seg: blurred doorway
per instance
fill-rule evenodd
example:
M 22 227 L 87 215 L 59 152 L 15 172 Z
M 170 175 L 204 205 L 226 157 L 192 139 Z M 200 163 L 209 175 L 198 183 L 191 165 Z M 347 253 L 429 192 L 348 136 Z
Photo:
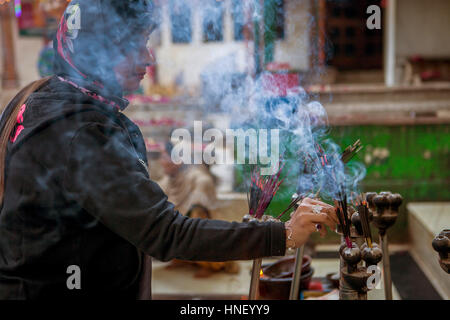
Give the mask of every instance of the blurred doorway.
M 332 66 L 339 70 L 366 70 L 381 69 L 383 65 L 383 35 L 382 30 L 375 29 L 371 30 L 367 28 L 366 23 L 368 17 L 367 8 L 371 5 L 377 5 L 381 7 L 381 0 L 326 0 L 325 7 L 325 31 L 328 38 L 325 42 L 325 48 L 327 59 L 326 63 L 330 66 Z

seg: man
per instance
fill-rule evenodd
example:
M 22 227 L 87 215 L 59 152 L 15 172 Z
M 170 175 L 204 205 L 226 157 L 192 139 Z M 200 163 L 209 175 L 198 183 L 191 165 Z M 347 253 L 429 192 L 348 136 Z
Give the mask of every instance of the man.
M 284 254 L 286 247 L 297 247 L 303 244 L 319 223 L 335 227 L 334 208 L 323 203 L 306 199 L 287 224 L 270 222 L 233 223 L 206 219 L 192 219 L 180 214 L 159 187 L 148 175 L 144 140 L 138 128 L 121 112 L 127 105 L 123 92 L 136 90 L 152 60 L 146 45 L 149 34 L 157 23 L 156 8 L 150 0 L 73 0 L 63 15 L 54 43 L 55 57 L 55 77 L 21 91 L 7 107 L 0 122 L 0 197 L 2 204 L 0 215 L 0 299 L 110 298 L 135 299 L 139 291 L 139 279 L 142 275 L 144 254 L 166 261 L 174 259 L 201 261 L 239 260 Z M 313 205 L 321 205 L 322 211 L 314 214 Z
M 198 165 L 175 164 L 172 160 L 170 155 L 173 148 L 172 144 L 169 142 L 165 144 L 165 149 L 161 151 L 159 162 L 164 172 L 164 176 L 158 183 L 167 196 L 169 201 L 175 205 L 175 209 L 181 213 L 191 218 L 209 219 L 213 218 L 213 213 L 217 206 L 216 199 L 216 190 L 214 178 L 206 166 L 202 164 Z M 234 274 L 239 272 L 239 264 L 234 261 L 215 262 L 201 261 L 191 262 L 179 260 L 173 260 L 168 268 L 178 267 L 193 264 L 199 268 L 196 272 L 194 276 L 198 278 L 203 278 L 211 275 L 215 272 L 223 271 Z
M 195 165 L 175 164 L 172 160 L 170 155 L 173 147 L 169 141 L 165 146 L 165 149 L 161 151 L 159 162 L 164 172 L 164 176 L 157 182 L 161 187 L 167 196 L 169 201 L 175 205 L 175 209 L 181 213 L 192 217 L 193 212 L 201 218 L 211 218 L 211 211 L 215 209 L 216 205 L 216 192 L 214 178 L 207 168 L 205 164 Z

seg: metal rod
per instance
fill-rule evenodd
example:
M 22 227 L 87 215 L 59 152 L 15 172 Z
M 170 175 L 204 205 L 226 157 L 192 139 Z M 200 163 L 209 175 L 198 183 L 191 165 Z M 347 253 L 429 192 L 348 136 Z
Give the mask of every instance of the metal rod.
M 260 258 L 253 260 L 253 262 L 251 276 L 250 288 L 249 291 L 249 300 L 256 300 L 258 287 L 259 287 L 260 272 L 262 263 L 262 259 Z
M 385 234 L 383 235 L 380 234 L 380 240 L 382 249 L 383 259 L 382 257 L 383 269 L 384 283 L 385 299 L 388 300 L 392 300 L 392 284 L 390 268 L 390 261 L 388 248 L 388 244 L 387 233 L 383 233 Z
M 397 12 L 397 0 L 390 0 L 387 4 L 385 19 L 386 28 L 384 28 L 385 40 L 385 58 L 384 56 L 385 64 L 385 86 L 391 87 L 395 85 L 396 75 L 396 42 Z
M 294 271 L 292 282 L 291 284 L 289 300 L 298 300 L 299 298 L 301 279 L 304 250 L 304 245 L 302 245 L 302 246 L 296 249 L 296 253 Z
M 345 280 L 341 274 L 339 289 L 339 300 L 367 300 L 367 295 L 363 296 L 365 295 L 357 292 L 359 291 L 353 289 Z

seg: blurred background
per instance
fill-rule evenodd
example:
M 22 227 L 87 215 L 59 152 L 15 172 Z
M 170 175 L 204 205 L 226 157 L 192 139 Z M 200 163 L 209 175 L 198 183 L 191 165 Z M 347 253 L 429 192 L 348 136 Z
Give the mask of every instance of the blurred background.
M 243 87 L 247 77 L 270 74 L 272 88 L 282 97 L 287 90 L 300 86 L 312 97 L 322 103 L 328 113 L 332 138 L 343 148 L 360 138 L 365 148 L 357 156 L 367 169 L 362 191 L 390 191 L 400 193 L 405 200 L 396 223 L 389 231 L 390 242 L 399 246 L 399 252 L 407 251 L 432 284 L 431 289 L 448 298 L 450 285 L 448 280 L 431 279 L 436 262 L 435 253 L 422 243 L 450 225 L 450 163 L 449 158 L 450 136 L 450 1 L 446 0 L 221 0 L 157 0 L 162 18 L 159 29 L 152 34 L 149 47 L 158 62 L 149 68 L 139 90 L 127 96 L 132 105 L 125 112 L 141 129 L 145 137 L 151 164 L 151 175 L 156 180 L 165 179 L 160 156 L 173 129 L 191 125 L 194 119 L 202 119 L 215 128 L 231 128 L 233 120 L 222 108 L 225 86 L 230 93 Z M 1 77 L 0 104 L 2 110 L 20 88 L 34 80 L 52 74 L 52 40 L 62 13 L 69 2 L 65 0 L 0 0 L 0 73 Z M 245 177 L 239 167 L 222 165 L 208 168 L 213 177 L 217 205 L 212 209 L 215 218 L 240 221 L 246 212 Z M 204 293 L 238 291 L 248 272 L 241 272 L 230 282 L 227 275 L 216 275 L 223 280 L 204 284 Z M 163 267 L 155 270 L 156 283 L 154 289 L 162 295 L 185 292 L 176 286 L 177 278 Z M 287 186 L 269 207 L 271 213 L 276 213 L 286 206 L 295 187 Z M 368 13 L 367 8 L 373 4 L 380 9 L 380 25 L 368 28 L 368 19 L 375 11 Z M 325 251 L 338 243 L 338 237 L 331 235 L 324 239 L 314 238 L 313 246 L 321 244 Z M 316 268 L 316 274 L 335 266 L 330 262 L 331 267 Z M 190 284 L 189 275 L 183 274 L 189 288 L 197 284 Z M 404 298 L 411 294 L 406 292 L 396 297 Z

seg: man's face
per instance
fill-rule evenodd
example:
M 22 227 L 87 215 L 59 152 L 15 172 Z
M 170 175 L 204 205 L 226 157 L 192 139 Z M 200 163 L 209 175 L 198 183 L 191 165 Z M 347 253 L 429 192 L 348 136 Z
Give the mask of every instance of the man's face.
M 147 46 L 148 35 L 143 35 L 139 41 L 134 42 L 134 46 L 130 49 L 128 54 L 114 67 L 116 78 L 119 84 L 125 92 L 132 92 L 138 89 L 140 82 L 145 76 L 147 67 L 155 63 L 154 59 Z

